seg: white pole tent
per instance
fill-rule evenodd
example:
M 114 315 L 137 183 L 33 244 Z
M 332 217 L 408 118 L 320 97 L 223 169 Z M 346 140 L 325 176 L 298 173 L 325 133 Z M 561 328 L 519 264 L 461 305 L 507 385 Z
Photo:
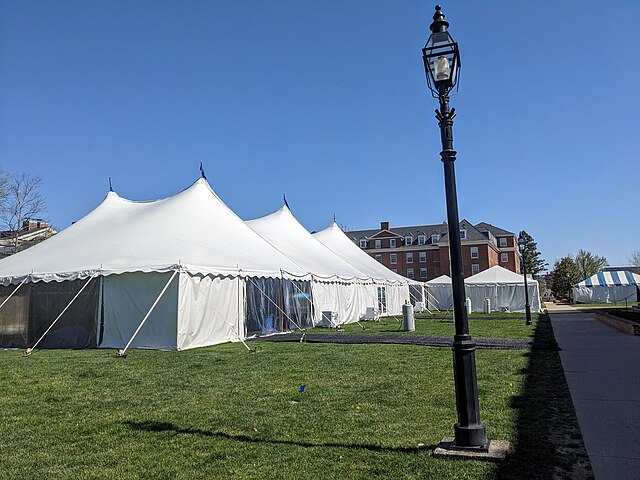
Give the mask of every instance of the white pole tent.
M 440 310 L 447 311 L 452 309 L 453 303 L 451 278 L 446 275 L 441 275 L 441 276 L 426 282 L 426 286 L 428 301 L 428 308 L 431 310 Z
M 338 315 L 331 320 L 336 324 L 356 322 L 362 319 L 368 307 L 375 308 L 377 303 L 375 287 L 372 279 L 345 261 L 312 236 L 295 218 L 286 204 L 274 213 L 256 219 L 244 222 L 305 271 L 313 272 L 311 286 L 314 310 L 314 325 L 323 322 L 322 311 L 334 312 Z
M 364 252 L 349 239 L 334 221 L 330 226 L 323 230 L 313 234 L 315 238 L 348 263 L 372 279 L 376 287 L 377 309 L 381 314 L 396 315 L 402 314 L 402 305 L 410 298 L 409 285 L 421 286 L 420 282 L 414 282 L 391 271 Z
M 600 272 L 580 282 L 573 287 L 573 299 L 574 303 L 601 303 L 634 302 L 638 301 L 638 288 L 640 285 L 640 275 L 628 271 L 621 270 L 617 271 L 610 271 Z
M 290 296 L 284 297 L 294 281 L 302 291 L 309 291 L 310 275 L 252 230 L 223 203 L 203 177 L 177 195 L 156 201 L 133 202 L 110 192 L 99 206 L 73 225 L 42 243 L 0 261 L 0 319 L 0 347 L 32 347 L 37 340 L 42 348 L 129 347 L 167 349 L 185 349 L 244 339 L 247 335 L 286 330 L 298 325 L 301 320 L 289 305 Z
M 524 312 L 526 303 L 525 298 L 525 289 L 523 276 L 497 265 L 470 277 L 465 280 L 465 289 L 466 295 L 471 301 L 472 311 L 477 312 L 484 311 L 485 300 L 489 298 L 491 311 Z M 541 312 L 541 307 L 538 282 L 528 278 L 527 282 L 530 306 L 532 312 Z

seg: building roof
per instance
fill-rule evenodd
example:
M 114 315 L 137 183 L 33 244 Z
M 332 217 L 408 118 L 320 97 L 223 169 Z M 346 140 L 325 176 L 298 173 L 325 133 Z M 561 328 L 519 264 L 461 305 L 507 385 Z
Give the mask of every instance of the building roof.
M 492 235 L 496 236 L 500 236 L 515 235 L 514 233 L 495 226 L 486 222 L 482 222 L 475 225 L 476 228 L 481 232 L 485 230 L 491 232 Z
M 426 245 L 432 244 L 431 236 L 435 234 L 439 235 L 439 240 L 433 244 L 447 243 L 448 227 L 446 222 L 439 224 L 410 226 L 402 227 L 391 227 L 389 231 L 400 236 L 404 237 L 409 235 L 413 236 L 415 242 L 418 235 L 424 235 L 427 237 Z M 489 232 L 494 236 L 516 235 L 508 231 L 484 222 L 474 225 L 464 218 L 460 223 L 460 228 L 467 230 L 467 237 L 464 241 L 485 241 L 492 238 L 484 232 Z M 352 241 L 357 242 L 363 239 L 370 239 L 377 236 L 383 230 L 379 229 L 357 230 L 345 233 Z

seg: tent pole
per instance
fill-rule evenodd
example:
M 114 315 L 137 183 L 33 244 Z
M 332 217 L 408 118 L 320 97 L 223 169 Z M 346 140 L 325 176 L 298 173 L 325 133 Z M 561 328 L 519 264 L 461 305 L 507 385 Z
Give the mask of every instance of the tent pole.
M 82 292 L 89 284 L 94 277 L 95 279 L 95 275 L 90 277 L 87 281 L 78 292 L 67 305 L 63 310 L 46 330 L 38 340 L 34 343 L 33 347 L 25 349 L 24 356 L 29 356 L 46 335 L 62 316 L 79 296 Z
M 118 350 L 116 356 L 120 358 L 126 358 L 126 352 L 129 347 L 156 306 L 178 272 L 178 270 L 175 270 L 169 280 L 164 287 L 141 322 L 132 336 L 124 348 L 125 349 Z

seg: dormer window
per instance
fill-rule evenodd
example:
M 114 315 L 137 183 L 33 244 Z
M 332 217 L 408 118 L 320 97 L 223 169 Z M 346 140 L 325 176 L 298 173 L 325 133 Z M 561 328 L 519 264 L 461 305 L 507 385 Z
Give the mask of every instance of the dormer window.
M 360 248 L 362 249 L 366 249 L 367 247 L 367 240 L 365 239 L 361 239 L 359 243 L 360 243 Z
M 409 235 L 405 236 L 405 246 L 408 246 L 412 244 L 413 243 L 413 239 L 412 235 Z
M 374 242 L 375 249 L 380 249 L 381 247 L 381 240 L 377 240 L 377 238 Z
M 502 247 L 506 247 L 507 245 L 507 238 L 502 237 L 502 238 L 499 239 L 499 246 Z
M 431 243 L 434 244 L 438 242 L 440 237 L 439 234 L 432 234 L 431 237 Z
M 396 248 L 396 239 L 390 239 L 389 242 L 389 247 L 392 248 Z
M 461 229 L 460 232 L 460 238 L 461 240 L 465 240 L 467 237 L 467 233 L 466 229 Z
M 424 235 L 418 235 L 418 245 L 422 245 L 426 244 L 426 236 Z

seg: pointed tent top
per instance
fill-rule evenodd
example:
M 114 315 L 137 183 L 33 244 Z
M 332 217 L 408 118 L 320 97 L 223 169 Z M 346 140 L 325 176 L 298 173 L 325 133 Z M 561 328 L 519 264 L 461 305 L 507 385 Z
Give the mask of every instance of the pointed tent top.
M 290 210 L 290 208 L 286 198 L 286 194 L 284 192 L 283 195 L 284 204 L 287 208 L 288 209 Z
M 201 160 L 200 162 L 200 166 L 201 178 L 207 179 L 203 166 L 203 162 Z
M 113 192 L 114 191 L 112 187 L 112 183 L 110 175 L 108 178 L 109 184 L 109 192 Z

